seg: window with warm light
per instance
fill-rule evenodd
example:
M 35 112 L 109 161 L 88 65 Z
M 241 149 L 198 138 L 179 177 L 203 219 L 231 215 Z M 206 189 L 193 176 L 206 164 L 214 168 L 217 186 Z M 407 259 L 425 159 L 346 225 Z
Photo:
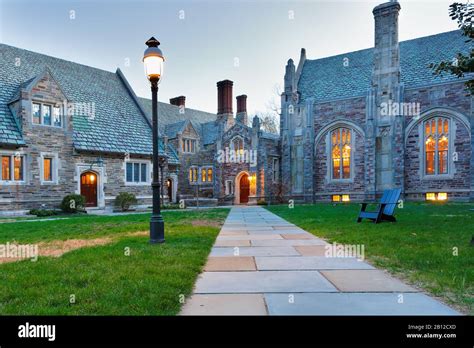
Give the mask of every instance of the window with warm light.
M 449 169 L 449 131 L 450 127 L 449 123 L 449 119 L 442 117 L 434 117 L 424 122 L 424 137 L 425 169 L 425 174 L 429 175 L 448 174 Z
M 432 201 L 436 200 L 436 194 L 434 193 L 426 193 L 426 200 L 434 200 Z
M 24 156 L 22 155 L 9 154 L 0 156 L 1 161 L 0 164 L 1 170 L 1 174 L 0 181 L 17 182 L 24 182 Z
M 45 157 L 44 159 L 43 157 L 43 181 L 49 182 L 53 181 L 53 160 L 54 159 Z
M 445 192 L 440 192 L 436 193 L 430 192 L 432 193 L 426 193 L 426 200 L 431 201 L 446 201 L 448 198 L 448 194 Z
M 339 195 L 332 195 L 332 202 L 340 202 L 341 200 L 341 196 Z
M 350 179 L 351 173 L 351 130 L 346 128 L 339 128 L 331 131 L 331 153 L 332 175 L 332 179 Z
M 447 193 L 443 192 L 439 192 L 437 195 L 437 199 L 438 201 L 442 201 L 447 200 L 448 196 L 447 198 Z
M 192 183 L 197 183 L 198 181 L 198 168 L 196 167 L 193 167 L 189 168 L 189 182 Z
M 185 153 L 195 153 L 196 151 L 196 140 L 194 139 L 183 139 L 182 144 L 182 151 Z
M 350 200 L 350 196 L 347 194 L 343 194 L 342 197 L 342 201 L 345 202 L 349 202 Z

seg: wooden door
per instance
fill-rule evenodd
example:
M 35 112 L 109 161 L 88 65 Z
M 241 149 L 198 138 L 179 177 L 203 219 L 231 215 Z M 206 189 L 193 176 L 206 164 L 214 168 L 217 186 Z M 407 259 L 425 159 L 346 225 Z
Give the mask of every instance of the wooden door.
M 167 179 L 167 193 L 169 201 L 169 203 L 171 203 L 173 202 L 172 191 L 173 188 L 172 181 L 171 179 Z
M 85 207 L 97 207 L 97 174 L 90 172 L 86 172 L 81 175 L 81 195 L 85 197 Z
M 250 187 L 248 177 L 248 175 L 243 175 L 240 180 L 240 202 L 241 204 L 248 203 L 249 191 Z

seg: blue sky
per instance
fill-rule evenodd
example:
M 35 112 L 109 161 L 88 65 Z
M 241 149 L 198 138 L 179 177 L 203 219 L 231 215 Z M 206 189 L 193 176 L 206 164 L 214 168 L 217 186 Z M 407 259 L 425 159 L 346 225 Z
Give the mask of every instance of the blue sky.
M 111 71 L 121 68 L 138 96 L 149 97 L 149 86 L 144 74 L 141 60 L 145 47 L 144 42 L 152 35 L 161 41 L 161 46 L 166 58 L 164 76 L 160 89 L 159 99 L 166 102 L 173 97 L 185 94 L 187 107 L 213 112 L 217 111 L 216 81 L 227 79 L 234 80 L 234 96 L 248 94 L 248 110 L 251 114 L 265 110 L 270 99 L 274 97 L 275 86 L 283 83 L 284 66 L 290 57 L 297 63 L 301 47 L 306 47 L 308 60 L 348 52 L 373 46 L 373 7 L 384 1 L 297 1 L 189 0 L 185 1 L 139 0 L 82 0 L 0 0 L 0 42 Z M 456 29 L 456 23 L 448 17 L 448 5 L 454 1 L 434 0 L 430 1 L 401 1 L 400 26 L 400 41 Z

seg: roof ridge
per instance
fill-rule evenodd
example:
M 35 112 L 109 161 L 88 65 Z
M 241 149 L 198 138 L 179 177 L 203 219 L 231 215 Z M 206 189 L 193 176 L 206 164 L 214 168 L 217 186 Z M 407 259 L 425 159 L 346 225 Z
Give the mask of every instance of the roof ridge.
M 103 69 L 88 65 L 69 60 L 50 55 L 30 50 L 10 45 L 4 43 L 0 43 L 0 47 L 3 46 L 16 49 L 23 51 L 28 52 L 32 54 L 43 56 L 57 60 L 78 65 L 92 69 L 97 70 L 115 75 L 115 72 Z
M 310 61 L 311 62 L 325 59 L 334 58 L 341 56 L 345 56 L 349 54 L 352 54 L 364 51 L 372 50 L 375 48 L 373 47 L 367 47 L 369 48 L 364 48 L 353 51 L 350 51 L 337 54 L 318 58 L 310 59 L 306 59 L 306 61 Z M 459 28 L 454 30 L 429 35 L 415 38 L 401 41 L 399 41 L 399 44 L 410 42 L 418 40 L 430 38 L 431 37 L 444 35 L 456 32 L 459 32 L 461 35 Z
M 185 106 L 185 110 L 186 109 L 203 113 L 206 113 L 212 115 L 217 115 L 217 114 L 210 112 L 197 109 L 188 107 Z M 172 107 L 177 108 L 179 108 L 180 107 L 172 104 L 160 101 L 157 103 L 162 104 Z M 151 99 L 143 97 L 137 96 L 137 98 L 146 100 L 147 101 L 151 102 Z

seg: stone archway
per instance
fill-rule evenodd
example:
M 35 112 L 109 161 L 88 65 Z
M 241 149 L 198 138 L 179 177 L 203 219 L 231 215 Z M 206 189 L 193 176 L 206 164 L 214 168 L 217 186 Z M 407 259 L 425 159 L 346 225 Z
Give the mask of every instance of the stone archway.
M 249 199 L 250 193 L 250 183 L 249 179 L 250 175 L 245 171 L 243 171 L 238 174 L 235 179 L 235 197 L 234 204 L 247 204 Z
M 85 197 L 85 207 L 98 207 L 98 173 L 91 171 L 86 171 L 81 174 L 80 179 L 80 194 Z

